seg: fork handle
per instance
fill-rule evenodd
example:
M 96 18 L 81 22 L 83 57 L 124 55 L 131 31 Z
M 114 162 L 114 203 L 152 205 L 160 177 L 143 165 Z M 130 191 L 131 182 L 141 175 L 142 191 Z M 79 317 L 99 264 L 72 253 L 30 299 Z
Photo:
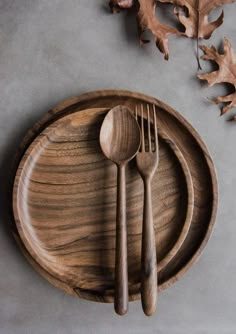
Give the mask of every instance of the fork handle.
M 144 200 L 143 219 L 142 242 L 141 268 L 141 295 L 142 305 L 144 313 L 148 316 L 152 315 L 156 311 L 156 307 L 158 288 L 157 265 L 156 254 L 156 248 L 154 228 L 153 221 L 152 204 L 151 187 L 151 179 L 149 178 L 144 181 Z
M 116 244 L 115 267 L 115 290 L 114 307 L 117 314 L 123 315 L 127 312 L 128 308 L 128 278 L 127 255 L 127 237 L 126 214 L 126 192 L 125 169 L 125 165 L 118 166 L 117 185 L 117 206 L 116 229 Z

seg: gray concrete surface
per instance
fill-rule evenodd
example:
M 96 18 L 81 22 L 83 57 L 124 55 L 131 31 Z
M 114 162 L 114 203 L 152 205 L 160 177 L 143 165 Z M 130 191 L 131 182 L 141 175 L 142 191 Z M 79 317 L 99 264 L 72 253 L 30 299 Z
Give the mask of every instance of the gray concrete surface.
M 130 333 L 187 334 L 236 334 L 236 317 L 235 313 L 236 299 L 236 208 L 235 173 L 236 159 L 235 148 L 236 124 L 226 122 L 227 117 L 220 118 L 218 107 L 208 103 L 205 98 L 227 93 L 226 88 L 222 85 L 209 89 L 196 79 L 195 44 L 190 39 L 170 37 L 170 59 L 167 63 L 152 43 L 142 49 L 137 42 L 135 18 L 132 14 L 110 15 L 106 6 L 106 0 L 0 0 L 0 178 L 0 334 L 71 334 Z M 102 88 L 119 88 L 140 91 L 157 97 L 175 108 L 191 122 L 205 141 L 214 159 L 219 179 L 220 197 L 216 226 L 213 235 L 198 263 L 176 284 L 160 295 L 158 312 L 151 318 L 147 318 L 142 314 L 140 302 L 131 303 L 129 313 L 122 318 L 115 315 L 112 306 L 76 299 L 56 289 L 34 271 L 23 257 L 13 239 L 7 225 L 7 204 L 6 197 L 7 175 L 11 158 L 25 131 L 47 110 L 67 97 Z M 210 43 L 221 45 L 222 37 L 227 35 L 236 50 L 235 26 L 236 4 L 225 6 L 225 24 L 214 33 Z M 206 63 L 202 63 L 204 70 L 212 68 Z

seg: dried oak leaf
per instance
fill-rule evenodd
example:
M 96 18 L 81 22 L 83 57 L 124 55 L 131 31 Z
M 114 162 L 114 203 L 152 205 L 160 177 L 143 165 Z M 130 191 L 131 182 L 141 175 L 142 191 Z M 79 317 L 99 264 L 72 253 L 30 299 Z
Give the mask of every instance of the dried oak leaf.
M 219 70 L 204 74 L 198 74 L 199 79 L 207 81 L 210 87 L 218 83 L 229 83 L 234 86 L 235 92 L 229 95 L 225 96 L 218 96 L 215 100 L 211 101 L 216 104 L 222 103 L 228 103 L 221 110 L 222 115 L 226 113 L 229 110 L 236 106 L 236 54 L 233 49 L 228 39 L 224 38 L 224 53 L 222 54 L 218 53 L 214 45 L 209 48 L 205 46 L 200 46 L 204 53 L 204 54 L 201 58 L 205 60 L 210 60 L 215 62 L 219 65 Z M 236 120 L 236 117 L 233 117 L 229 120 Z
M 156 45 L 160 51 L 164 54 L 164 57 L 167 61 L 169 57 L 169 53 L 168 36 L 171 34 L 182 35 L 178 30 L 167 25 L 161 23 L 156 16 L 156 6 L 157 0 L 138 0 L 140 7 L 137 16 L 137 20 L 140 39 L 141 44 L 150 42 L 149 40 L 143 39 L 142 36 L 144 31 L 149 30 L 151 31 L 155 39 Z
M 137 0 L 139 5 L 139 9 L 137 15 L 137 22 L 139 34 L 139 39 L 141 44 L 149 43 L 149 40 L 142 38 L 144 31 L 149 30 L 151 31 L 155 39 L 156 45 L 160 51 L 164 54 L 164 58 L 168 61 L 169 56 L 168 35 L 173 34 L 179 35 L 183 34 L 176 29 L 169 26 L 161 23 L 156 16 L 156 6 L 157 0 Z M 109 3 L 110 9 L 111 7 L 112 12 L 118 12 L 120 8 L 130 9 L 134 4 L 135 0 L 111 0 Z
M 184 13 L 179 11 L 175 8 L 174 12 L 183 26 L 186 28 L 184 33 L 187 37 L 194 38 L 198 38 L 209 39 L 215 29 L 219 27 L 223 22 L 224 14 L 223 10 L 218 18 L 214 22 L 209 22 L 209 15 L 212 10 L 225 4 L 235 2 L 235 0 L 158 0 L 159 2 L 164 3 L 171 3 L 183 9 Z
M 173 34 L 180 35 L 184 35 L 191 38 L 196 38 L 199 40 L 200 38 L 209 39 L 215 29 L 219 27 L 222 24 L 224 15 L 223 10 L 219 17 L 214 22 L 209 22 L 209 15 L 212 10 L 224 4 L 235 2 L 235 0 L 135 0 L 111 0 L 109 4 L 112 11 L 117 12 L 122 8 L 130 9 L 134 5 L 136 1 L 139 5 L 139 10 L 137 16 L 137 20 L 141 44 L 149 42 L 149 41 L 142 38 L 143 31 L 150 29 L 155 38 L 157 46 L 162 53 L 164 53 L 165 59 L 169 59 L 168 35 Z M 174 4 L 177 7 L 174 12 L 183 26 L 185 27 L 185 32 L 183 33 L 167 25 L 161 23 L 156 16 L 155 10 L 157 2 Z M 180 12 L 177 8 L 180 8 L 184 11 Z

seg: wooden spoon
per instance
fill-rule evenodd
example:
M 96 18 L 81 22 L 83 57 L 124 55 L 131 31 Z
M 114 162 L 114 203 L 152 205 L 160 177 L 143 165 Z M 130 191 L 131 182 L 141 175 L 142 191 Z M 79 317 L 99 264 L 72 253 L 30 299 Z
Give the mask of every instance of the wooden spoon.
M 126 214 L 126 192 L 125 169 L 128 162 L 135 156 L 139 149 L 140 145 L 140 128 L 135 118 L 126 106 L 116 106 L 109 111 L 104 120 L 100 132 L 100 142 L 101 148 L 105 156 L 116 164 L 118 169 L 117 180 L 117 200 L 116 223 L 116 245 L 115 268 L 115 284 L 114 307 L 117 314 L 124 315 L 128 309 L 128 300 L 129 296 L 128 291 L 128 278 L 127 255 L 127 237 Z

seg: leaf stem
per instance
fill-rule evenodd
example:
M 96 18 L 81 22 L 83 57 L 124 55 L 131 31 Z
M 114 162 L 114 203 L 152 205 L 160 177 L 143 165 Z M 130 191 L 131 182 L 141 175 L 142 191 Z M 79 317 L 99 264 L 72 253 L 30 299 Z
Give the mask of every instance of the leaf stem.
M 200 3 L 200 0 L 198 0 L 197 3 L 197 56 L 198 70 L 202 70 L 202 68 L 200 63 L 199 52 L 199 27 L 200 23 L 199 25 L 200 21 L 199 23 L 200 15 L 200 11 L 199 7 Z
M 199 50 L 199 38 L 197 35 L 197 56 L 198 70 L 202 70 L 201 63 L 200 64 Z

